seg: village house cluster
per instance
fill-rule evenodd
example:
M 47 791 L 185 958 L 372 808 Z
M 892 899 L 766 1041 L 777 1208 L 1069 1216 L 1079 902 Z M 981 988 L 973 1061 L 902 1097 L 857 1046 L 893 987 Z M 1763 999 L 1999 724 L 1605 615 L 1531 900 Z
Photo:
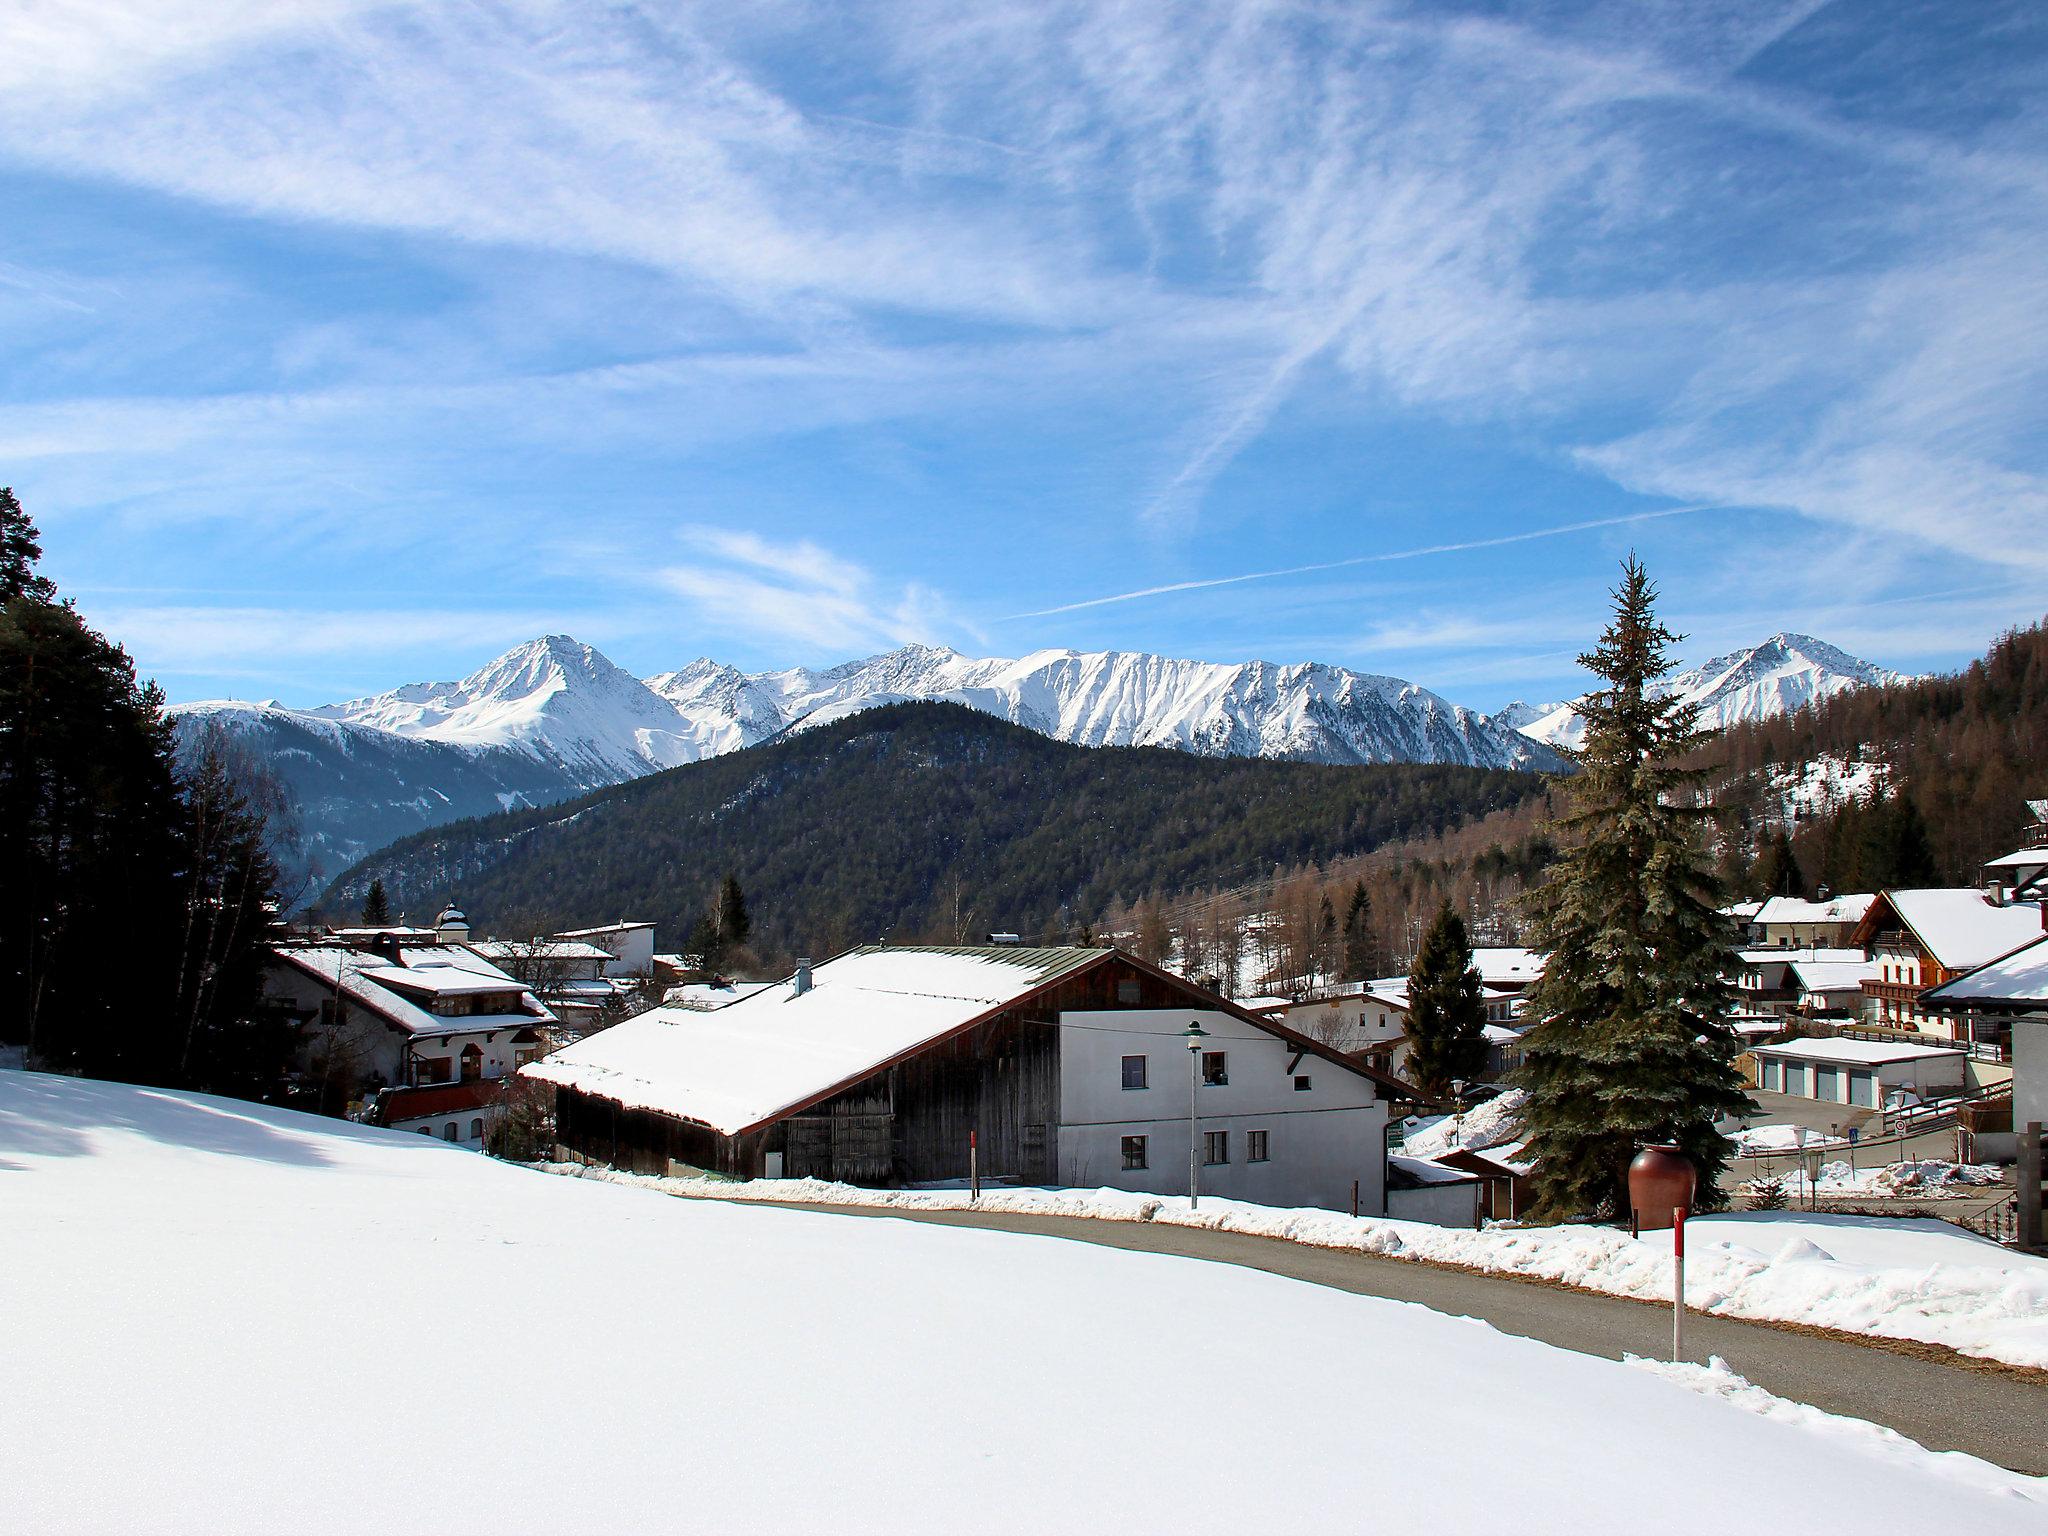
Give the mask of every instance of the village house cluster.
M 1466 1227 L 1520 1213 L 1531 1168 L 1516 1141 L 1459 1136 L 1521 1060 L 1529 994 L 1545 958 L 1529 948 L 1486 946 L 1472 951 L 1486 1012 L 1486 1066 L 1432 1105 L 1411 1085 L 1408 979 L 1400 975 L 1233 999 L 1113 947 L 1030 947 L 1003 933 L 978 946 L 864 946 L 770 982 L 707 975 L 691 958 L 657 951 L 654 925 L 637 921 L 536 936 L 477 938 L 452 906 L 427 927 L 356 928 L 288 936 L 274 947 L 269 993 L 304 1039 L 304 1077 L 367 1121 L 482 1147 L 516 1077 L 552 1097 L 552 1156 L 640 1171 L 924 1186 L 971 1180 L 1189 1194 L 1398 1216 Z M 1760 1092 L 1839 1105 L 1852 1122 L 1899 1108 L 2013 1094 L 2020 1122 L 2048 1118 L 2048 803 L 2022 849 L 1991 861 L 1981 886 L 1774 899 L 1729 909 L 1745 926 L 1737 1009 L 1726 1021 L 1746 1044 L 1739 1062 Z

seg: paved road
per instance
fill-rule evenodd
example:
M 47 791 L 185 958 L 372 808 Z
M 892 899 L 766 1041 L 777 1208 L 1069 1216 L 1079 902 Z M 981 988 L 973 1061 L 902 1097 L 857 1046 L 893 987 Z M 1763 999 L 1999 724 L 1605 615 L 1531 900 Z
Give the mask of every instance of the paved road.
M 1646 1304 L 1239 1234 L 1160 1225 L 1006 1213 L 804 1206 L 856 1217 L 913 1220 L 1045 1235 L 1109 1246 L 1235 1264 L 1352 1292 L 1418 1303 L 1441 1312 L 1482 1318 L 1503 1331 L 1618 1360 L 1623 1353 L 1662 1357 L 1670 1344 L 1670 1313 Z M 1751 1381 L 1783 1397 L 1890 1426 L 1931 1449 L 1962 1450 L 2017 1471 L 2048 1476 L 2048 1383 L 1919 1359 L 1839 1340 L 1693 1314 L 1686 1323 L 1688 1354 L 1697 1361 L 1717 1353 Z

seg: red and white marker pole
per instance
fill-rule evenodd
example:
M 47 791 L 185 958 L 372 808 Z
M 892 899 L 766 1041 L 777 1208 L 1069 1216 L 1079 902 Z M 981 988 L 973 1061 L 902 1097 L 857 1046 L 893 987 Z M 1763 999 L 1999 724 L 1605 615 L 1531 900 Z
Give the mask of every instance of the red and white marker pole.
M 970 1203 L 977 1203 L 979 1194 L 978 1159 L 978 1131 L 970 1130 Z
M 1675 1363 L 1684 1361 L 1683 1340 L 1683 1322 L 1685 1311 L 1685 1241 L 1686 1207 L 1674 1207 L 1674 1302 L 1672 1358 Z

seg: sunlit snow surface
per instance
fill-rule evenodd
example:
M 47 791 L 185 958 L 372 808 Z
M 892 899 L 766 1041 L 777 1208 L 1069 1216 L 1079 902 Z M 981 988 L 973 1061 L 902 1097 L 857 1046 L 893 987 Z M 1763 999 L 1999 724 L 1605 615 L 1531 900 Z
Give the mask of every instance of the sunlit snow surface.
M 514 1168 L 425 1139 L 194 1097 L 0 1072 L 0 1210 L 10 1242 L 1 1271 L 0 1529 L 39 1533 L 672 1530 L 1153 1531 L 1500 1530 L 1507 1496 L 1517 1532 L 1640 1531 L 1643 1468 L 1656 1468 L 1658 1529 L 1716 1533 L 1749 1528 L 2041 1530 L 2041 1485 L 1822 1416 L 1779 1422 L 1730 1397 L 1421 1310 L 1223 1266 L 1043 1239 L 685 1200 Z M 1381 1411 L 1386 1382 L 1429 1386 L 1428 1415 Z M 1512 1474 L 1475 1476 L 1474 1446 L 1513 1446 Z

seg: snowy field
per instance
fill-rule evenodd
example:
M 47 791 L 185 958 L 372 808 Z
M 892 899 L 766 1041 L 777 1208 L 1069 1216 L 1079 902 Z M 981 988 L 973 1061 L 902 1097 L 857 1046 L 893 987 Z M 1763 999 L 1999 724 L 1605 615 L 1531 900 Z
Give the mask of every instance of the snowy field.
M 2002 1182 L 2004 1173 L 1998 1166 L 1921 1159 L 1861 1168 L 1844 1159 L 1824 1162 L 1816 1181 L 1800 1166 L 1769 1174 L 1767 1180 L 1778 1184 L 1789 1199 L 1802 1199 L 1811 1194 L 1822 1197 L 1918 1201 L 1957 1198 L 1983 1193 Z M 1759 1178 L 1745 1187 L 1754 1193 Z
M 1655 1467 L 1658 1530 L 1947 1528 L 2038 1533 L 2048 1485 L 1767 1396 L 1719 1368 L 1633 1368 L 1498 1334 L 1486 1325 L 1226 1266 L 1027 1237 L 666 1198 L 592 1179 L 551 1178 L 421 1138 L 192 1096 L 0 1071 L 0 1211 L 11 1240 L 0 1278 L 1 1529 L 37 1533 L 669 1530 L 1070 1531 L 1429 1530 L 1618 1533 L 1643 1529 L 1643 1469 Z M 1430 1385 L 1428 1415 L 1377 1412 L 1388 1381 Z M 1509 1484 L 1475 1473 L 1474 1446 L 1513 1445 Z
M 1785 1229 L 1786 1212 L 1753 1212 L 1698 1219 L 1688 1257 L 1688 1303 L 1696 1309 L 1732 1317 L 1797 1323 L 1935 1344 L 1999 1362 L 2048 1370 L 2048 1260 L 2017 1254 L 1947 1223 L 1932 1220 L 1798 1213 L 1812 1231 Z M 1211 1228 L 1379 1255 L 1562 1282 L 1605 1293 L 1661 1302 L 1670 1297 L 1670 1251 L 1665 1233 L 1634 1240 L 1624 1231 L 1601 1226 L 1491 1227 L 1476 1231 L 1314 1209 L 1284 1209 L 1206 1198 L 1191 1212 L 1185 1199 L 1109 1190 L 986 1188 L 979 1203 L 986 1209 Z M 547 1171 L 573 1177 L 654 1187 L 679 1195 L 741 1202 L 766 1200 L 879 1207 L 965 1208 L 965 1190 L 876 1190 L 812 1180 L 748 1181 L 651 1177 L 561 1165 Z

